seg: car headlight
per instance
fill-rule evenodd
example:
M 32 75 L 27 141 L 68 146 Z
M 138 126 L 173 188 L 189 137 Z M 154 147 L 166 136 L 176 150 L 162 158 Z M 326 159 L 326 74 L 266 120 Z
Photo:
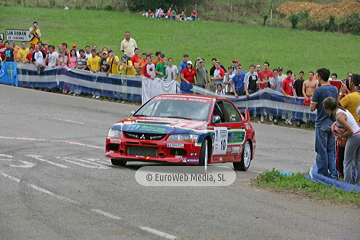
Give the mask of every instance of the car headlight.
M 198 136 L 199 135 L 193 134 L 173 134 L 175 135 L 170 135 L 170 138 L 169 136 L 168 141 L 181 142 L 195 142 L 193 143 L 197 142 Z
M 110 128 L 109 132 L 108 133 L 108 137 L 121 137 L 121 130 L 117 130 L 117 129 Z

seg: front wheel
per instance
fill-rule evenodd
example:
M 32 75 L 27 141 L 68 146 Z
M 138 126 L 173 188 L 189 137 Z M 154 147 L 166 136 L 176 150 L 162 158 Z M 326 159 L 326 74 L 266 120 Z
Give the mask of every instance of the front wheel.
M 233 165 L 235 170 L 244 171 L 248 170 L 249 166 L 250 168 L 251 156 L 251 146 L 249 141 L 248 140 L 245 144 L 244 149 L 242 155 L 242 161 L 240 162 L 233 162 Z
M 112 164 L 116 166 L 124 166 L 128 163 L 127 162 L 126 160 L 112 159 L 111 160 Z
M 200 153 L 199 164 L 201 166 L 205 166 L 205 163 L 208 163 L 209 156 L 209 152 L 208 139 L 205 139 L 202 144 L 201 147 Z

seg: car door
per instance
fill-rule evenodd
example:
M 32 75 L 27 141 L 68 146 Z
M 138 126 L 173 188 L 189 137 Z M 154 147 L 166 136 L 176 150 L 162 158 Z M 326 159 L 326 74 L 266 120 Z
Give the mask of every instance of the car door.
M 244 141 L 246 132 L 245 133 L 244 124 L 240 115 L 237 109 L 230 101 L 226 100 L 223 100 L 215 102 L 221 110 L 223 115 L 221 117 L 221 122 L 216 124 L 214 128 L 214 152 L 213 150 L 214 161 L 221 162 L 234 161 L 239 160 L 242 150 L 242 145 Z M 217 105 L 214 109 L 216 110 Z

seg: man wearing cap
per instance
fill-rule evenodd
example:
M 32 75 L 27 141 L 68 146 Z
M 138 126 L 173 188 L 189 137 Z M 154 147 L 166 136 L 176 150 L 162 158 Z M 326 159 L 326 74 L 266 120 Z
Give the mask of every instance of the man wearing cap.
M 160 60 L 156 65 L 156 73 L 158 78 L 161 78 L 165 76 L 166 74 L 166 67 L 168 66 L 168 62 L 165 60 L 165 56 L 164 54 L 160 54 Z
M 196 73 L 197 71 L 196 77 L 197 81 L 196 82 L 196 86 L 200 87 L 205 88 L 208 86 L 208 80 L 209 82 L 208 76 L 208 72 L 206 67 L 204 63 L 206 61 L 202 58 L 201 57 L 197 63 L 196 68 Z
M 124 54 L 124 56 L 128 59 L 126 60 L 130 60 L 131 56 L 135 55 L 134 54 L 135 48 L 137 48 L 137 44 L 135 40 L 134 39 L 130 37 L 130 32 L 128 31 L 125 32 L 125 37 L 123 41 L 121 43 L 120 49 Z
M 80 56 L 80 54 L 78 50 L 77 51 L 77 46 L 78 45 L 74 44 L 72 45 L 72 49 L 75 49 L 77 57 L 79 58 Z
M 112 49 L 109 49 L 108 54 L 107 63 L 109 67 L 107 73 L 106 71 L 106 75 L 109 76 L 110 72 L 112 74 L 120 74 L 119 67 L 118 69 L 119 60 L 118 56 L 115 56 Z
M 189 57 L 188 54 L 184 54 L 183 57 L 183 61 L 180 63 L 179 68 L 179 73 L 183 72 L 181 71 L 186 68 Z
M 239 65 L 239 63 L 237 59 L 235 59 L 232 61 L 233 65 L 233 68 L 236 72 L 236 70 Z

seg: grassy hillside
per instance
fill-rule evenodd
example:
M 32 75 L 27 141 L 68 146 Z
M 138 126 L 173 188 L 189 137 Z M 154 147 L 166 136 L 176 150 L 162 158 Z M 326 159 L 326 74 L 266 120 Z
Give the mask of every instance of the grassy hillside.
M 360 36 L 343 35 L 331 33 L 312 32 L 286 29 L 227 23 L 219 23 L 199 21 L 195 22 L 185 22 L 144 18 L 142 15 L 103 11 L 50 9 L 40 8 L 2 7 L 2 13 L 0 17 L 0 33 L 4 33 L 6 29 L 28 29 L 34 20 L 38 21 L 43 36 L 42 40 L 55 45 L 66 41 L 70 46 L 75 43 L 82 47 L 95 44 L 101 47 L 105 46 L 114 50 L 116 54 L 120 54 L 119 46 L 125 31 L 130 30 L 133 38 L 137 40 L 141 52 L 151 52 L 162 51 L 168 57 L 173 57 L 177 64 L 181 61 L 183 53 L 188 53 L 193 61 L 198 57 L 205 57 L 208 67 L 211 58 L 216 57 L 226 66 L 231 64 L 232 59 L 237 58 L 247 69 L 250 64 L 261 64 L 265 61 L 269 61 L 271 69 L 282 65 L 285 70 L 290 69 L 297 73 L 301 70 L 306 71 L 315 70 L 321 67 L 326 67 L 343 78 L 348 71 L 359 72 L 358 59 L 360 53 Z

